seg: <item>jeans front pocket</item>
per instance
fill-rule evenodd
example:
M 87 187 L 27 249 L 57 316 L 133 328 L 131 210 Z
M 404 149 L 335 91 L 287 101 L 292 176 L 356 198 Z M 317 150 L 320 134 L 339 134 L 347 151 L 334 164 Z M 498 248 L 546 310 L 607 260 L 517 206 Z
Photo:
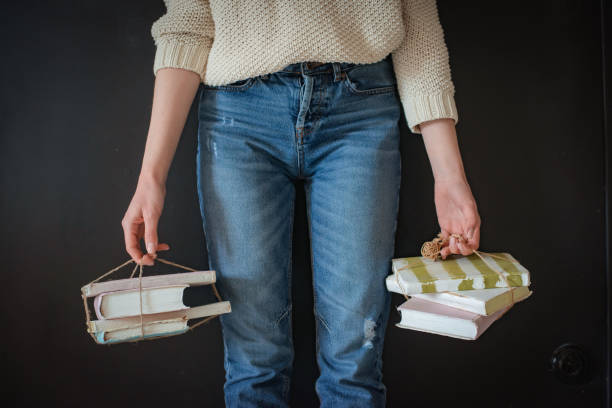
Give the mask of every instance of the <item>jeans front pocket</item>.
M 396 78 L 390 58 L 387 57 L 379 62 L 368 64 L 359 64 L 346 70 L 344 73 L 343 83 L 351 94 L 360 95 L 366 95 L 386 93 L 396 93 Z
M 243 91 L 249 88 L 254 84 L 257 77 L 248 77 L 250 78 L 243 79 L 233 82 L 229 84 L 219 85 L 213 85 L 203 84 L 203 89 L 207 90 L 220 91 Z

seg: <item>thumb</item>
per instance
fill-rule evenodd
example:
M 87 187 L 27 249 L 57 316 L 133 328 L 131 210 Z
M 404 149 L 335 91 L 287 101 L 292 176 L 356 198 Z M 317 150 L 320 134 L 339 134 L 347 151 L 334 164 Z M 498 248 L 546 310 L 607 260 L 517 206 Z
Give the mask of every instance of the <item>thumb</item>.
M 158 217 L 152 216 L 144 217 L 145 227 L 145 231 L 144 236 L 147 253 L 151 254 L 152 258 L 155 258 L 158 245 L 158 236 L 157 232 L 158 222 Z

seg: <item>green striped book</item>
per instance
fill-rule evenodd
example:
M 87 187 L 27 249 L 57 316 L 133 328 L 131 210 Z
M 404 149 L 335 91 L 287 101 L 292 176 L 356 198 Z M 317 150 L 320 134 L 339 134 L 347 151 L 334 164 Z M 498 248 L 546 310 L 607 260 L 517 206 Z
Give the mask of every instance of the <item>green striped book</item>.
M 434 260 L 420 256 L 392 259 L 393 274 L 386 276 L 386 286 L 389 291 L 398 293 L 411 294 L 469 290 L 502 287 L 508 287 L 496 270 L 504 274 L 510 286 L 530 286 L 530 275 L 528 270 L 524 267 L 509 253 L 499 252 L 491 253 L 493 257 L 481 252 L 485 262 L 476 253 L 466 256 L 451 253 L 445 260 Z M 507 260 L 500 259 L 499 255 Z

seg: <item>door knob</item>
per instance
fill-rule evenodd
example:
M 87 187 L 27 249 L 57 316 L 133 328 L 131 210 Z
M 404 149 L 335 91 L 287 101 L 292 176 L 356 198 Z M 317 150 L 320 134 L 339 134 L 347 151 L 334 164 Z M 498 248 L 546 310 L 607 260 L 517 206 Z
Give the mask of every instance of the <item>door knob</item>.
M 549 363 L 549 371 L 553 372 L 557 379 L 568 384 L 582 384 L 588 381 L 590 372 L 590 367 L 589 358 L 584 348 L 576 344 L 570 343 L 565 343 L 554 350 Z

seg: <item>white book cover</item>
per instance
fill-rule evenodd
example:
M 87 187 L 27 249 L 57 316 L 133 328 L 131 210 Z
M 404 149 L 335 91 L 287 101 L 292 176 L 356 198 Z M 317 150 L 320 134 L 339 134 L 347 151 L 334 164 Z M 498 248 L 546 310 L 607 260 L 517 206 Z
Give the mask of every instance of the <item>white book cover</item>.
M 460 291 L 453 291 L 436 293 L 416 294 L 411 295 L 411 297 L 420 298 L 428 301 L 437 303 L 483 315 L 489 315 L 512 304 L 523 300 L 529 297 L 533 293 L 525 286 L 510 288 L 502 288 L 480 289 Z

